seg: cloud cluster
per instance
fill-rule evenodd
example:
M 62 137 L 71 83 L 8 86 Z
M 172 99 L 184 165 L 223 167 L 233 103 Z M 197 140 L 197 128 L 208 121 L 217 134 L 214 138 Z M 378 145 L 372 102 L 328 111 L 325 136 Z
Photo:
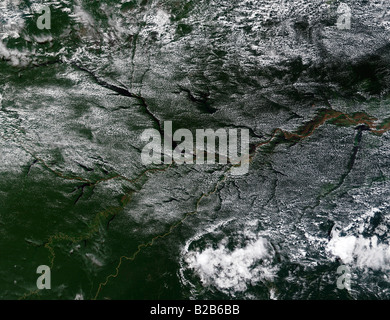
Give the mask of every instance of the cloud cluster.
M 253 240 L 244 247 L 241 247 L 229 250 L 222 241 L 216 249 L 209 247 L 200 252 L 196 251 L 188 252 L 186 259 L 189 268 L 194 270 L 200 278 L 203 285 L 207 286 L 211 285 L 216 287 L 223 292 L 242 292 L 246 290 L 249 284 L 255 284 L 263 280 L 271 280 L 275 277 L 276 269 L 271 265 L 272 253 L 271 247 L 267 239 L 261 237 L 256 240 Z

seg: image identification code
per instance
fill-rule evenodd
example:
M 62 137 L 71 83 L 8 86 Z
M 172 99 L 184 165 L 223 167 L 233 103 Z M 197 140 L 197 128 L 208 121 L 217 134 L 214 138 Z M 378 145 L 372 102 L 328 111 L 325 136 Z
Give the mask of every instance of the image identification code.
M 228 315 L 230 314 L 235 315 L 239 314 L 239 305 L 195 305 L 195 309 L 194 311 L 195 315 L 200 315 L 198 314 L 207 315 Z

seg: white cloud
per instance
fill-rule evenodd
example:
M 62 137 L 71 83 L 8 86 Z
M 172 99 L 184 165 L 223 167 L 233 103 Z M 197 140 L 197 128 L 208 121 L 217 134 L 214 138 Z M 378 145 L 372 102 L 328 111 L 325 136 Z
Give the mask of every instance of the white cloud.
M 272 250 L 270 245 L 266 239 L 261 237 L 256 240 L 253 240 L 244 247 L 236 248 L 232 251 L 226 248 L 222 241 L 216 249 L 209 247 L 201 252 L 193 251 L 188 253 L 185 259 L 188 266 L 196 272 L 204 285 L 211 285 L 215 286 L 222 291 L 228 291 L 241 292 L 245 291 L 250 283 L 254 284 L 262 280 L 273 280 L 277 269 L 271 265 L 272 254 Z
M 11 65 L 16 66 L 27 66 L 30 61 L 30 60 L 25 52 L 21 52 L 15 49 L 12 50 L 7 48 L 3 43 L 4 42 L 0 41 L 0 58 L 10 61 Z
M 327 247 L 328 251 L 335 256 L 339 257 L 343 262 L 348 264 L 353 262 L 354 252 L 356 246 L 356 242 L 357 238 L 353 236 L 339 237 L 337 234 L 336 236 L 332 238 Z
M 337 230 L 332 233 L 332 238 L 326 248 L 329 253 L 341 259 L 343 263 L 351 265 L 362 269 L 366 268 L 370 268 L 374 270 L 380 270 L 385 271 L 390 270 L 390 246 L 386 243 L 378 243 L 378 237 L 375 235 L 369 238 L 367 238 L 361 235 L 355 236 L 352 235 L 340 236 L 340 231 Z

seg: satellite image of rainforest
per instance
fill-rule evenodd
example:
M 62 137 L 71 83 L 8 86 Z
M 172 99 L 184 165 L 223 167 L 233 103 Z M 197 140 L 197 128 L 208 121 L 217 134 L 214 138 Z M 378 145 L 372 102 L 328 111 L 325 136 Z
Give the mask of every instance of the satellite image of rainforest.
M 390 1 L 377 0 L 0 0 L 0 300 L 381 300 L 390 299 Z

